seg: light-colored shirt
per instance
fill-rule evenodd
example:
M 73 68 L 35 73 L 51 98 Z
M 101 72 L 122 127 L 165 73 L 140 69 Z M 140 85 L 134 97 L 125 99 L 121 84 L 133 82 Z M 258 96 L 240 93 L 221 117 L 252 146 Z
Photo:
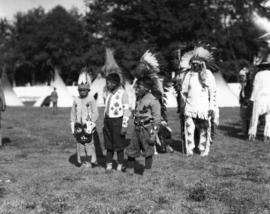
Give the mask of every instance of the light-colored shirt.
M 73 105 L 71 111 L 71 122 L 85 124 L 89 121 L 96 122 L 98 118 L 98 109 L 96 105 L 96 103 L 92 96 L 88 95 L 88 96 L 84 98 L 76 97 L 74 100 Z
M 107 117 L 112 118 L 114 118 L 123 117 L 123 121 L 122 125 L 123 127 L 127 127 L 128 123 L 128 120 L 130 116 L 129 102 L 129 98 L 127 93 L 126 92 L 123 88 L 118 88 L 114 93 L 110 92 L 109 92 L 106 97 L 105 108 L 104 114 L 105 113 Z
M 191 71 L 187 73 L 183 82 L 182 86 L 182 90 L 181 92 L 184 97 L 185 103 L 186 101 L 184 115 L 196 118 L 197 117 L 201 119 L 208 119 L 208 111 L 211 110 L 218 111 L 218 109 L 216 99 L 216 86 L 215 79 L 211 71 L 210 70 L 206 70 L 205 77 L 206 79 L 203 85 L 202 83 L 198 72 L 195 72 Z

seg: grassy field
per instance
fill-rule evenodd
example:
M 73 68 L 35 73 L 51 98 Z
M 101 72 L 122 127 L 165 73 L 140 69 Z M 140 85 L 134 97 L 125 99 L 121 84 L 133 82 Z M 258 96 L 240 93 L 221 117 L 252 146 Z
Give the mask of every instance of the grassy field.
M 104 160 L 100 156 L 99 161 L 103 166 L 91 169 L 77 167 L 75 163 L 75 148 L 74 139 L 70 132 L 69 121 L 69 109 L 60 109 L 56 116 L 51 114 L 51 109 L 27 107 L 23 108 L 10 108 L 3 114 L 2 129 L 4 140 L 4 145 L 0 150 L 0 213 L 12 214 L 25 213 L 35 214 L 64 213 L 85 214 L 89 213 L 102 214 L 139 214 L 202 213 L 229 213 L 246 214 L 251 213 L 270 214 L 270 142 L 255 141 L 250 143 L 237 135 L 240 130 L 238 108 L 231 108 L 221 109 L 221 123 L 217 133 L 215 142 L 212 146 L 209 157 L 201 157 L 197 155 L 186 157 L 179 150 L 180 146 L 179 137 L 179 123 L 174 109 L 169 110 L 169 123 L 174 132 L 175 147 L 178 151 L 171 154 L 160 154 L 154 158 L 153 168 L 149 173 L 131 175 L 114 171 L 111 175 L 104 172 Z M 102 142 L 102 118 L 101 116 L 98 125 L 100 139 Z M 144 163 L 142 159 L 138 159 L 138 163 Z

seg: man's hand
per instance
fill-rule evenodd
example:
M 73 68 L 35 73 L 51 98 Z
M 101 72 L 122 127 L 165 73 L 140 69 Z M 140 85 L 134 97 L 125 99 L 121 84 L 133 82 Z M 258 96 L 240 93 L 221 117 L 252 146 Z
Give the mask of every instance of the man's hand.
M 127 132 L 127 127 L 122 127 L 120 135 L 123 136 L 125 136 Z

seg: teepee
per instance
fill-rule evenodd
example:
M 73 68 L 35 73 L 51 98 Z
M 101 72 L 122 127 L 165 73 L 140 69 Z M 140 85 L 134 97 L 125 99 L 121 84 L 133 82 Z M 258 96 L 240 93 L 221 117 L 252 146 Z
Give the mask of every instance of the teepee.
M 221 107 L 235 107 L 239 106 L 239 102 L 237 97 L 230 88 L 224 79 L 221 73 L 217 72 L 218 73 L 214 73 L 214 75 L 217 87 L 217 98 L 218 106 Z
M 105 76 L 106 76 L 110 73 L 118 73 L 122 79 L 123 74 L 122 76 L 122 71 L 119 66 L 115 60 L 114 55 L 113 56 L 114 52 L 112 49 L 108 48 L 106 48 L 105 61 L 105 63 L 101 70 L 103 71 Z
M 97 106 L 104 106 L 105 104 L 105 98 L 104 89 L 106 85 L 106 81 L 104 77 L 101 76 L 101 74 L 98 74 L 97 76 L 91 84 L 90 87 L 90 92 L 89 94 L 93 96 L 96 100 Z
M 19 99 L 15 93 L 11 84 L 9 81 L 5 72 L 3 72 L 2 75 L 2 86 L 5 98 L 6 104 L 8 106 L 24 106 L 24 105 L 20 99 Z
M 47 93 L 42 97 L 37 100 L 37 102 L 33 105 L 36 107 L 40 107 L 46 97 L 50 96 L 51 92 L 52 92 L 54 87 L 55 87 L 58 94 L 58 107 L 71 107 L 73 103 L 73 98 L 71 94 L 69 92 L 67 88 L 60 75 L 59 76 L 59 71 L 56 69 L 55 68 L 54 74 L 54 78 L 51 83 L 51 89 L 47 91 Z

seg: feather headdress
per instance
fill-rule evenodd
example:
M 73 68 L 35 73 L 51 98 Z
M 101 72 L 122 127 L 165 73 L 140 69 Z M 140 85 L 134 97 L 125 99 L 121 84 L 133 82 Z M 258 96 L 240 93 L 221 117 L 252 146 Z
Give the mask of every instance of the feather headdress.
M 91 78 L 86 69 L 87 68 L 83 68 L 78 78 L 78 87 L 81 89 L 90 89 Z
M 206 67 L 212 71 L 214 71 L 218 70 L 218 67 L 215 62 L 213 55 L 214 54 L 202 46 L 198 46 L 200 47 L 196 47 L 193 51 L 193 55 L 191 59 L 190 60 L 190 64 L 193 61 L 204 61 L 206 65 Z
M 190 63 L 190 61 L 193 56 L 194 52 L 193 51 L 189 51 L 187 52 L 181 57 L 180 62 L 180 69 L 186 70 L 191 68 Z
M 148 50 L 143 54 L 143 55 L 140 60 L 140 62 L 144 63 L 151 68 L 154 72 L 157 72 L 161 71 L 159 69 L 159 63 L 155 55 Z
M 155 55 L 148 50 L 143 54 L 143 55 L 140 60 L 139 64 L 136 69 L 135 75 L 135 79 L 134 84 L 138 78 L 139 79 L 143 80 L 144 77 L 148 77 L 152 80 L 153 84 L 152 83 L 151 93 L 158 99 L 160 103 L 162 108 L 161 113 L 164 119 L 166 120 L 167 116 L 166 115 L 165 96 L 163 84 L 163 80 L 158 74 L 160 71 L 160 65 Z

